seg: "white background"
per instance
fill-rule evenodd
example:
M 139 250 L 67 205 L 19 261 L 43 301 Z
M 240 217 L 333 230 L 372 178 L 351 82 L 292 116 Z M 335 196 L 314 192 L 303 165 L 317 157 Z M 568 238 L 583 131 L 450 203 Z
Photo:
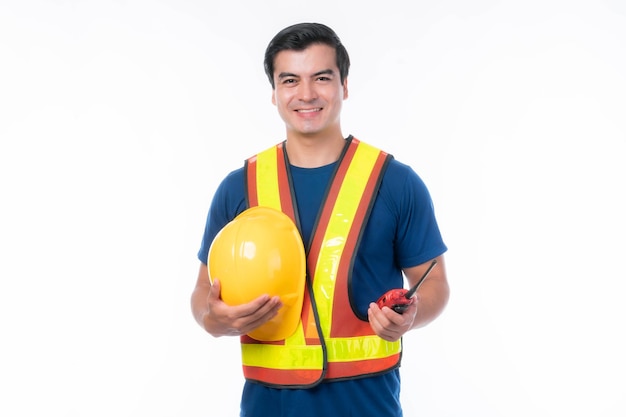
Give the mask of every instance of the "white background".
M 465 1 L 461 0 L 320 2 L 163 0 L 157 1 L 0 1 L 0 416 L 237 416 L 242 381 L 237 339 L 212 339 L 193 321 L 188 303 L 198 268 L 196 255 L 210 199 L 219 181 L 246 157 L 283 139 L 283 125 L 270 101 L 271 90 L 262 69 L 263 52 L 269 39 L 284 26 L 301 21 L 321 21 L 336 29 L 351 54 L 350 96 L 344 105 L 343 130 L 387 150 L 416 169 L 429 186 L 449 251 L 446 258 L 452 290 L 450 305 L 437 322 L 404 338 L 403 397 L 406 416 L 626 416 L 624 306 L 626 87 L 626 3 L 620 0 Z

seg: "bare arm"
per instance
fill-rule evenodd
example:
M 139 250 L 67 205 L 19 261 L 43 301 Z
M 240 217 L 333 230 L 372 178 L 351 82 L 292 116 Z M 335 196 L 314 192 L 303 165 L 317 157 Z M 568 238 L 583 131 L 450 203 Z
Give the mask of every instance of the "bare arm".
M 397 340 L 409 330 L 425 326 L 437 318 L 443 311 L 448 301 L 450 292 L 446 273 L 443 255 L 436 258 L 437 263 L 416 294 L 414 302 L 403 314 L 399 314 L 387 307 L 379 308 L 375 303 L 371 303 L 368 312 L 368 317 L 370 324 L 377 335 L 386 340 L 393 341 Z M 403 270 L 410 286 L 415 285 L 430 265 L 430 261 L 423 264 Z
M 196 284 L 191 297 L 191 308 L 194 318 L 203 329 L 215 337 L 226 336 L 237 336 L 248 333 L 273 318 L 278 312 L 282 305 L 278 296 L 271 297 L 267 295 L 263 295 L 248 303 L 237 306 L 229 306 L 220 299 L 220 283 L 216 278 L 212 286 L 208 274 L 208 269 L 206 264 L 201 263 Z

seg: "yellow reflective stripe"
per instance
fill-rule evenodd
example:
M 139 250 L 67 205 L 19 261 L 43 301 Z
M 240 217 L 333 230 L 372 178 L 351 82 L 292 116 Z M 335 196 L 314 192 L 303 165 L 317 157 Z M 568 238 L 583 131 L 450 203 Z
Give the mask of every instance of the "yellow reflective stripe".
M 319 345 L 309 345 L 291 346 L 287 349 L 281 345 L 255 344 L 242 344 L 242 365 L 280 369 L 320 369 L 323 364 L 323 353 Z M 401 341 L 388 342 L 375 335 L 367 336 L 348 338 L 332 338 L 326 340 L 327 349 L 329 362 L 350 362 L 371 359 L 379 359 L 391 356 L 401 351 Z
M 332 210 L 328 226 L 323 239 L 323 244 L 320 251 L 316 268 L 314 282 L 316 298 L 316 303 L 324 335 L 328 335 L 332 318 L 332 307 L 334 287 L 338 268 L 348 235 L 355 215 L 371 173 L 379 154 L 380 150 L 360 142 L 350 164 L 338 194 L 337 200 Z
M 326 342 L 329 362 L 347 362 L 364 360 L 385 358 L 398 353 L 401 348 L 400 341 L 392 342 L 388 342 L 375 335 L 365 336 L 346 338 L 337 338 L 327 339 Z
M 279 191 L 278 174 L 277 151 L 275 146 L 262 152 L 257 155 L 257 165 L 256 169 L 257 189 L 258 201 L 259 205 L 273 208 L 281 210 L 280 195 Z
M 242 344 L 242 365 L 249 366 L 262 367 L 276 369 L 323 369 L 323 352 L 319 345 L 299 346 L 291 346 L 287 349 L 283 346 L 279 345 L 257 344 Z

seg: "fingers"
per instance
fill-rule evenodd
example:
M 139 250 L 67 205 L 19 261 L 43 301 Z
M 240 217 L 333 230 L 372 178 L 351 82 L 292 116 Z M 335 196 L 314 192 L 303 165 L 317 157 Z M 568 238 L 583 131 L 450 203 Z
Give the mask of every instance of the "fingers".
M 235 306 L 238 316 L 243 317 L 257 317 L 261 318 L 270 315 L 274 316 L 282 306 L 281 299 L 277 296 L 271 297 L 268 295 L 262 295 L 248 303 L 237 306 Z
M 400 314 L 387 307 L 380 308 L 376 303 L 371 303 L 368 312 L 368 319 L 372 328 L 377 335 L 383 339 L 389 341 L 395 341 L 399 339 L 410 329 L 417 311 L 417 303 L 413 302 L 404 313 Z
M 258 315 L 265 315 L 273 310 L 278 310 L 282 305 L 279 296 L 271 297 L 266 294 L 258 297 L 250 302 L 236 306 L 229 306 L 235 309 L 233 314 L 239 317 Z M 216 301 L 221 301 L 220 297 L 221 291 L 221 284 L 219 280 L 215 279 L 211 287 L 208 298 L 209 298 L 209 303 L 215 304 Z
M 206 318 L 212 323 L 211 328 L 214 329 L 213 334 L 237 336 L 248 333 L 267 322 L 276 316 L 282 306 L 282 302 L 278 296 L 271 297 L 268 295 L 263 295 L 247 303 L 235 306 L 231 306 L 227 304 L 220 298 L 221 288 L 220 282 L 216 278 L 213 282 L 207 298 L 208 309 L 207 314 L 210 318 Z
M 278 313 L 282 305 L 279 296 L 269 298 L 268 296 L 266 301 L 261 304 L 257 309 L 249 310 L 252 306 L 256 305 L 257 301 L 263 300 L 267 297 L 262 297 L 253 301 L 253 302 L 244 305 L 244 312 L 250 312 L 240 318 L 240 328 L 241 334 L 246 334 L 273 319 Z

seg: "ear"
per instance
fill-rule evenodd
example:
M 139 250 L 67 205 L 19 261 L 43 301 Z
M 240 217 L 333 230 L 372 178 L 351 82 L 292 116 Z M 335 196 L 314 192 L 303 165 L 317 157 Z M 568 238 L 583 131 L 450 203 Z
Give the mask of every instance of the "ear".
M 346 78 L 343 83 L 343 98 L 344 100 L 348 98 L 348 79 Z
M 271 100 L 273 105 L 277 105 L 276 104 L 275 89 L 272 89 L 272 93 Z

